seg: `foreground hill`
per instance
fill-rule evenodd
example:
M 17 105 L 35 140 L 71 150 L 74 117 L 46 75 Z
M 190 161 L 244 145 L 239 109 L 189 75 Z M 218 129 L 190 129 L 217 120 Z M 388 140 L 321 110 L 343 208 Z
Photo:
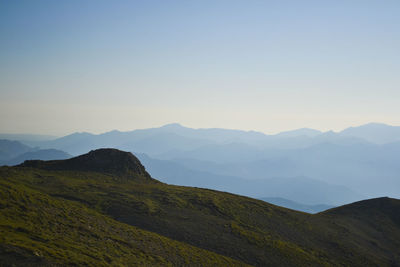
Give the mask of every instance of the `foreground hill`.
M 217 265 L 224 266 L 228 265 L 243 266 L 243 263 L 168 238 L 121 223 L 90 209 L 79 203 L 67 200 L 60 200 L 21 185 L 17 185 L 4 181 L 0 181 L 0 201 L 1 211 L 0 266 L 26 266 L 81 265 L 102 266 L 106 265 L 123 266 L 134 263 L 141 266 L 168 265 Z
M 204 266 L 246 264 L 263 266 L 400 266 L 400 225 L 396 214 L 400 214 L 400 201 L 393 199 L 374 199 L 336 208 L 314 215 L 285 209 L 262 201 L 227 193 L 203 189 L 168 185 L 151 178 L 137 159 L 132 154 L 112 149 L 100 149 L 70 160 L 48 161 L 28 161 L 17 167 L 0 167 L 0 186 L 2 194 L 0 207 L 1 251 L 0 257 L 3 263 L 11 262 L 24 267 L 28 263 L 43 265 L 54 263 L 67 264 L 86 264 L 165 265 L 169 263 L 175 265 L 200 265 Z

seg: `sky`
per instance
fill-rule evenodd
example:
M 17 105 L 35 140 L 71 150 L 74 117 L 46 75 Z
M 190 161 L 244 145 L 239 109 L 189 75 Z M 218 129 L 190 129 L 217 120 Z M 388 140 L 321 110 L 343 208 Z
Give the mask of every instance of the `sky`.
M 0 133 L 28 133 L 62 135 L 78 131 L 100 133 L 115 129 L 123 131 L 153 127 L 175 122 L 194 128 L 224 128 L 253 130 L 270 133 L 305 127 L 323 130 L 338 130 L 371 122 L 400 125 L 400 1 L 381 0 L 271 1 L 244 0 L 182 1 L 117 1 L 88 0 L 82 1 L 0 0 Z

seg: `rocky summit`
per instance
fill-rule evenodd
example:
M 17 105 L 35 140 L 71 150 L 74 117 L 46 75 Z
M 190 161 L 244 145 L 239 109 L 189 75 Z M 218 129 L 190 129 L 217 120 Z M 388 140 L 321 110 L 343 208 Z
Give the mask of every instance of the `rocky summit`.
M 54 160 L 50 161 L 34 160 L 28 160 L 18 166 L 23 167 L 28 167 L 49 170 L 87 171 L 118 175 L 124 177 L 130 176 L 131 177 L 140 177 L 146 180 L 153 180 L 147 172 L 141 163 L 132 153 L 110 148 L 103 148 L 101 149 L 93 150 L 88 153 L 66 160 Z

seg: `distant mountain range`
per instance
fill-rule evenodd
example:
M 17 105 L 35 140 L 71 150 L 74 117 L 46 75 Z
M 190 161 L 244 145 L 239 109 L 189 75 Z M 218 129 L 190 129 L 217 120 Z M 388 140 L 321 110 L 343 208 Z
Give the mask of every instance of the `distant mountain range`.
M 20 164 L 27 160 L 50 160 L 67 159 L 71 157 L 73 157 L 72 156 L 65 152 L 60 150 L 52 149 L 40 149 L 38 150 L 30 151 L 19 155 L 11 159 L 0 162 L 0 165 L 7 165 L 11 166 Z
M 302 136 L 315 137 L 321 134 L 322 134 L 322 132 L 318 130 L 307 128 L 300 128 L 302 129 L 298 129 L 290 131 L 281 132 L 276 135 L 277 136 L 282 138 L 285 137 L 297 137 Z
M 345 136 L 352 136 L 364 139 L 367 141 L 378 144 L 382 144 L 396 142 L 400 141 L 400 126 L 392 126 L 380 123 L 371 123 L 357 127 L 351 127 L 344 130 L 339 133 L 340 135 Z
M 157 128 L 138 130 L 127 132 L 113 131 L 102 134 L 76 133 L 52 140 L 36 141 L 35 145 L 44 148 L 53 148 L 62 150 L 74 155 L 85 152 L 89 150 L 100 146 L 105 147 L 118 147 L 144 153 L 151 155 L 165 153 L 175 150 L 192 150 L 209 145 L 244 144 L 257 147 L 260 149 L 293 149 L 302 148 L 323 143 L 346 144 L 354 144 L 367 143 L 380 144 L 391 143 L 400 141 L 400 127 L 374 123 L 370 123 L 362 126 L 349 128 L 337 133 L 331 131 L 326 133 L 311 129 L 300 129 L 292 131 L 284 132 L 274 135 L 267 135 L 259 132 L 222 129 L 193 129 L 185 127 L 179 124 L 170 124 Z
M 37 142 L 53 140 L 59 138 L 56 136 L 48 135 L 28 134 L 14 134 L 0 133 L 0 139 L 3 139 L 17 141 L 23 142 L 23 143 L 28 145 L 29 146 L 35 146 L 33 145 Z
M 308 205 L 296 202 L 286 199 L 278 197 L 267 197 L 265 198 L 261 198 L 263 201 L 279 206 L 295 210 L 302 211 L 309 213 L 313 213 L 311 214 L 318 213 L 332 208 L 335 206 L 326 205 L 322 204 L 316 205 Z
M 65 152 L 60 150 L 52 149 L 44 149 L 32 148 L 17 141 L 0 140 L 0 165 L 7 165 L 11 166 L 23 163 L 24 161 L 37 159 L 38 160 L 43 160 L 66 159 L 72 157 L 72 156 Z
M 200 169 L 192 169 L 188 168 L 176 161 L 153 159 L 143 154 L 137 154 L 142 163 L 144 164 L 151 175 L 161 181 L 169 184 L 191 186 L 205 188 L 209 188 L 257 198 L 269 196 L 270 197 L 279 197 L 310 205 L 316 204 L 331 203 L 327 206 L 339 205 L 356 201 L 365 197 L 344 186 L 333 185 L 322 181 L 304 177 L 273 177 L 266 179 L 255 179 L 251 180 L 243 178 L 240 176 L 217 174 L 206 168 Z
M 32 150 L 33 149 L 17 141 L 13 141 L 0 139 L 0 161 L 3 160 L 7 160 L 27 152 Z
M 229 266 L 400 266 L 400 200 L 386 197 L 360 201 L 315 214 L 310 214 L 279 207 L 263 201 L 218 191 L 191 187 L 168 185 L 152 178 L 138 159 L 133 154 L 113 149 L 98 149 L 71 159 L 46 161 L 32 160 L 13 167 L 0 167 L 0 266 Z
M 222 129 L 215 128 L 209 129 L 191 129 L 175 123 L 156 128 L 137 130 L 127 132 L 113 131 L 98 135 L 87 133 L 76 133 L 52 140 L 42 141 L 38 141 L 34 144 L 42 148 L 53 148 L 62 150 L 74 155 L 80 154 L 97 147 L 117 147 L 144 153 L 154 156 L 155 153 L 164 153 L 174 150 L 193 150 L 208 145 L 220 145 L 236 143 L 245 144 L 257 147 L 261 149 L 268 148 L 286 149 L 301 148 L 323 143 L 357 144 L 368 142 L 378 144 L 390 143 L 400 141 L 400 126 L 391 126 L 383 124 L 372 123 L 357 127 L 351 127 L 337 133 L 331 131 L 323 133 L 319 131 L 311 129 L 302 129 L 280 133 L 275 135 L 267 135 L 260 132 Z
M 127 132 L 113 131 L 102 134 L 76 133 L 52 140 L 34 141 L 37 150 L 55 149 L 60 151 L 57 157 L 34 156 L 38 159 L 59 159 L 84 153 L 90 150 L 105 147 L 116 148 L 132 152 L 139 156 L 153 176 L 172 184 L 196 186 L 227 191 L 258 198 L 269 197 L 278 197 L 309 205 L 340 205 L 369 197 L 389 196 L 400 197 L 400 127 L 375 123 L 371 123 L 357 127 L 351 127 L 340 132 L 323 132 L 305 128 L 272 135 L 267 135 L 259 132 L 222 129 L 191 129 L 178 124 L 170 124 L 157 128 L 137 130 Z M 0 149 L 3 154 L 0 164 L 6 164 L 6 160 L 13 160 L 7 152 Z M 22 157 L 11 162 L 15 164 L 31 157 Z M 17 154 L 24 150 L 20 147 Z

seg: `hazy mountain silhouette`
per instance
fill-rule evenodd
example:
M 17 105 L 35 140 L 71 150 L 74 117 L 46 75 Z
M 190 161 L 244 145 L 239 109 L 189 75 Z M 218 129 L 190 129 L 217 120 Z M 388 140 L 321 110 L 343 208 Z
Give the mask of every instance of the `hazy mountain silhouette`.
M 76 133 L 54 140 L 46 142 L 42 142 L 40 146 L 43 148 L 53 148 L 60 149 L 74 155 L 80 154 L 90 150 L 102 147 L 110 147 L 152 154 L 153 153 L 161 153 L 176 149 L 190 150 L 211 143 L 205 139 L 193 139 L 189 137 L 178 135 L 173 132 L 166 131 L 163 127 L 160 128 L 142 130 L 137 130 L 129 132 L 125 132 L 113 131 L 102 134 L 96 135 L 88 133 Z
M 33 148 L 21 143 L 22 142 L 16 141 L 4 140 L 0 140 L 0 165 L 16 165 L 21 163 L 26 160 L 30 160 L 34 159 L 41 160 L 66 159 L 72 156 L 63 151 L 54 149 L 44 149 L 42 150 L 37 148 Z
M 183 151 L 161 154 L 159 158 L 174 161 L 194 170 L 204 170 L 221 175 L 245 177 L 247 179 L 266 179 L 272 177 L 291 177 L 304 176 L 334 184 L 346 186 L 361 194 L 373 197 L 381 195 L 389 195 L 400 198 L 398 173 L 400 172 L 400 143 L 380 145 L 368 143 L 346 144 L 323 143 L 299 149 L 258 149 L 243 145 L 239 145 L 213 146 L 202 147 L 193 151 Z
M 387 195 L 400 198 L 398 173 L 400 172 L 400 142 L 380 144 L 371 143 L 366 140 L 371 136 L 371 128 L 380 130 L 374 131 L 374 141 L 396 140 L 396 131 L 397 127 L 384 125 L 370 124 L 345 130 L 337 133 L 331 131 L 323 133 L 310 129 L 301 129 L 274 135 L 268 135 L 257 132 L 221 129 L 191 129 L 178 124 L 170 124 L 162 127 L 125 132 L 113 131 L 97 135 L 86 133 L 77 133 L 50 141 L 41 142 L 40 148 L 52 148 L 62 150 L 72 155 L 78 154 L 101 147 L 112 147 L 138 153 L 144 153 L 155 159 L 173 161 L 189 170 L 204 172 L 219 176 L 238 177 L 250 180 L 265 180 L 277 177 L 303 177 L 328 184 L 344 186 L 359 195 L 370 197 Z M 171 169 L 169 178 L 182 176 Z M 215 184 L 209 179 L 210 186 Z M 310 203 L 317 204 L 322 202 Z
M 0 165 L 8 165 L 10 166 L 20 164 L 27 160 L 56 160 L 67 159 L 71 157 L 73 157 L 72 156 L 65 152 L 60 150 L 52 149 L 46 149 L 42 150 L 37 150 L 26 152 L 8 160 L 0 161 Z
M 276 135 L 276 136 L 281 137 L 296 137 L 303 136 L 314 137 L 321 134 L 322 132 L 318 130 L 307 128 L 303 128 L 299 129 L 288 131 L 281 132 Z
M 302 129 L 275 135 L 267 135 L 259 132 L 223 129 L 193 129 L 181 126 L 180 124 L 169 124 L 158 128 L 143 129 L 126 132 L 114 131 L 96 135 L 88 133 L 76 133 L 53 140 L 40 142 L 36 144 L 42 148 L 53 148 L 62 150 L 74 155 L 82 153 L 89 150 L 101 147 L 112 147 L 145 153 L 153 156 L 162 153 L 167 153 L 171 150 L 192 150 L 207 145 L 227 145 L 233 143 L 240 144 L 244 144 L 259 148 L 301 148 L 327 141 L 334 142 L 346 142 L 350 143 L 359 142 L 363 142 L 363 139 L 359 139 L 349 136 L 349 137 L 336 134 L 326 134 L 322 133 L 318 135 L 318 131 L 309 129 Z
M 343 136 L 351 136 L 361 138 L 373 143 L 382 144 L 400 141 L 400 126 L 392 126 L 380 123 L 371 123 L 356 127 L 350 127 L 338 133 Z
M 364 197 L 343 186 L 338 186 L 306 177 L 279 177 L 249 180 L 241 176 L 216 174 L 206 168 L 202 168 L 202 170 L 196 170 L 190 169 L 174 161 L 153 159 L 143 154 L 138 154 L 139 158 L 151 175 L 163 182 L 170 184 L 190 186 L 214 189 L 248 196 L 256 198 L 268 196 L 275 197 L 281 197 L 302 203 L 313 204 L 325 204 L 338 205 L 363 199 Z
M 0 161 L 3 160 L 8 160 L 19 155 L 32 150 L 32 148 L 17 141 L 12 141 L 8 140 L 0 139 Z
M 300 203 L 290 200 L 278 197 L 262 197 L 264 198 L 259 198 L 262 200 L 272 204 L 291 209 L 305 212 L 314 214 L 320 212 L 333 208 L 334 206 L 324 204 L 312 205 L 308 205 Z
M 13 141 L 27 142 L 46 141 L 56 139 L 57 137 L 58 136 L 48 135 L 28 134 L 14 134 L 0 133 L 0 139 L 15 140 Z

